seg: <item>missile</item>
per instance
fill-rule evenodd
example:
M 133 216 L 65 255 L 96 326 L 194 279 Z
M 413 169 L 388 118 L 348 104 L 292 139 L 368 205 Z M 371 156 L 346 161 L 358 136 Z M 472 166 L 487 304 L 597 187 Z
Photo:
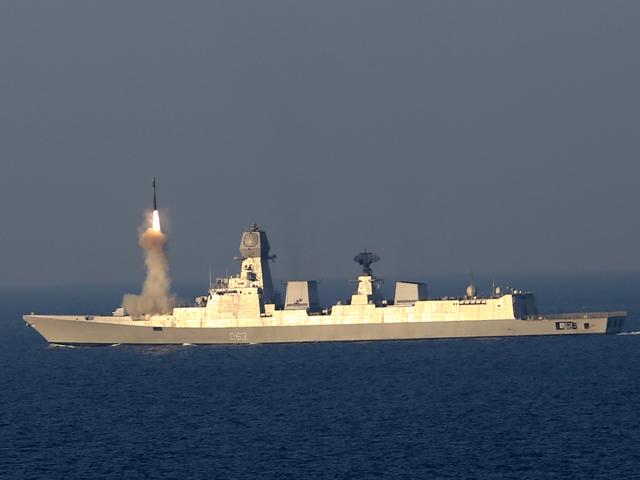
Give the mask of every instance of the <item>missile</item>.
M 152 182 L 153 192 L 153 209 L 154 211 L 157 210 L 156 188 L 156 178 L 154 177 Z
M 157 178 L 153 177 L 152 185 L 153 189 L 153 205 L 152 218 L 151 216 L 152 221 L 152 225 L 151 227 L 154 231 L 161 232 L 160 220 L 159 213 L 157 207 L 156 183 L 156 179 Z

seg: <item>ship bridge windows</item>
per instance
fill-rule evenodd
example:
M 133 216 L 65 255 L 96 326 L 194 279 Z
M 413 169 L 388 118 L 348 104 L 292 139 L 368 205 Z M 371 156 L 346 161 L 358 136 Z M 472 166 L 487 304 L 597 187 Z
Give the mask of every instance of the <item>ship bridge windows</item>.
M 487 300 L 485 299 L 471 299 L 467 300 L 460 300 L 459 304 L 462 305 L 482 305 L 487 304 Z

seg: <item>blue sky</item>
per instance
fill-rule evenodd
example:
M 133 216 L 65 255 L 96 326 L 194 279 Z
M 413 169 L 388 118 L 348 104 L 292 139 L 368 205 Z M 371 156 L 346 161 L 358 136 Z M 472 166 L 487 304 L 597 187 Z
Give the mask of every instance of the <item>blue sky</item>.
M 0 219 L 0 285 L 136 282 L 143 276 L 142 257 L 136 242 L 137 229 L 151 201 L 151 177 L 158 177 L 159 200 L 170 240 L 170 258 L 173 278 L 186 281 L 234 270 L 241 229 L 255 222 L 267 229 L 277 261 L 273 271 L 278 278 L 351 277 L 358 271 L 351 258 L 364 247 L 381 255 L 378 271 L 389 276 L 421 276 L 451 272 L 640 270 L 638 206 L 640 80 L 638 3 L 617 1 L 351 2 L 37 2 L 9 1 L 0 3 Z

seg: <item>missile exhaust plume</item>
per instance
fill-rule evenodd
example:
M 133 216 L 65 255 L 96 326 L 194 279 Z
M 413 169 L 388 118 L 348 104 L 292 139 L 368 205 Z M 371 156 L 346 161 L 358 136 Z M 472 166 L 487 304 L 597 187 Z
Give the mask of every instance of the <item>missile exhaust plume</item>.
M 154 314 L 163 314 L 170 313 L 176 302 L 175 296 L 170 291 L 171 283 L 166 252 L 166 235 L 161 231 L 160 218 L 157 206 L 155 176 L 153 182 L 153 208 L 150 225 L 147 220 L 146 228 L 140 233 L 139 244 L 144 251 L 147 274 L 143 286 L 141 294 L 126 294 L 123 298 L 122 305 L 129 315 Z
M 161 232 L 160 219 L 158 210 L 153 210 L 152 215 L 152 227 L 151 227 L 154 231 L 162 233 Z

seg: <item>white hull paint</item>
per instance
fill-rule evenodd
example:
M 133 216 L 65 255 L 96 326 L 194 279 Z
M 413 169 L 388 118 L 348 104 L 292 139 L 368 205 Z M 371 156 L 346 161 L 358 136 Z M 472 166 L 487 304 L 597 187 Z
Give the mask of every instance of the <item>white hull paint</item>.
M 119 344 L 242 344 L 354 341 L 487 337 L 551 335 L 572 335 L 618 333 L 622 330 L 625 317 L 620 314 L 592 314 L 587 318 L 579 314 L 574 317 L 565 315 L 560 319 L 459 321 L 437 321 L 402 323 L 274 326 L 256 327 L 225 327 L 213 328 L 134 325 L 100 321 L 100 316 L 88 321 L 81 317 L 26 315 L 24 320 L 40 333 L 49 343 L 64 344 L 102 345 Z M 571 326 L 575 324 L 576 328 L 558 329 L 558 322 Z

